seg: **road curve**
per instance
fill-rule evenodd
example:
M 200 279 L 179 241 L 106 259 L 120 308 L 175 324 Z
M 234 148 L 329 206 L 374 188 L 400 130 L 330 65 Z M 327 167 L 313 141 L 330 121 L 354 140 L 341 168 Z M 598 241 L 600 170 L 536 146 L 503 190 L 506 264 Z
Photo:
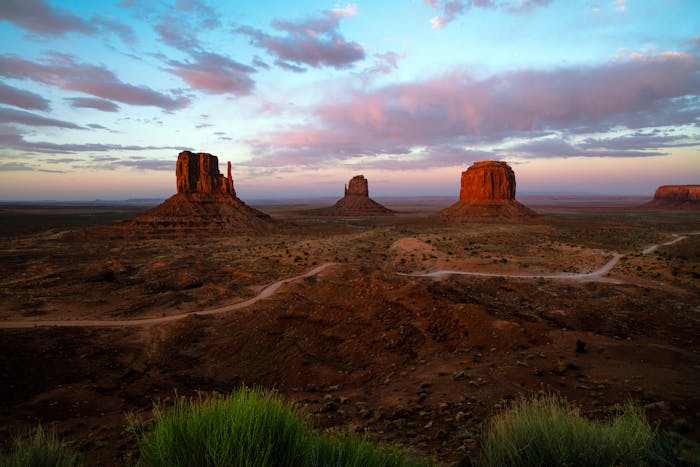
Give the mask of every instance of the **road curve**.
M 300 275 L 280 280 L 265 286 L 254 298 L 220 307 L 155 318 L 120 320 L 20 320 L 0 321 L 0 329 L 14 329 L 44 327 L 135 327 L 161 324 L 178 320 L 191 316 L 201 316 L 218 314 L 241 309 L 248 307 L 261 300 L 268 298 L 274 294 L 282 285 L 316 275 L 336 263 L 324 263 Z
M 610 261 L 598 269 L 587 273 L 568 273 L 524 275 L 516 274 L 488 273 L 450 270 L 440 270 L 423 273 L 398 273 L 399 275 L 413 277 L 442 277 L 450 275 L 463 275 L 485 277 L 519 278 L 530 279 L 549 279 L 566 280 L 589 281 L 622 282 L 605 277 L 609 272 L 625 255 L 618 253 L 614 253 Z M 641 254 L 646 255 L 654 251 L 661 246 L 671 245 L 686 239 L 691 235 L 698 235 L 699 233 L 696 232 L 683 235 L 672 234 L 678 238 L 661 244 L 651 246 L 641 251 Z

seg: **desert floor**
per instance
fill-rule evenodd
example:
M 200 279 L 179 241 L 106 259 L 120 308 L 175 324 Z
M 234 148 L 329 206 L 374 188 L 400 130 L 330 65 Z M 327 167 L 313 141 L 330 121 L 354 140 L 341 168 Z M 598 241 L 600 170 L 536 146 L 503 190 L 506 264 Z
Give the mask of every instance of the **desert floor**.
M 449 464 L 475 452 L 483 424 L 516 397 L 538 390 L 554 391 L 579 404 L 585 414 L 603 419 L 628 399 L 639 402 L 662 428 L 700 442 L 700 234 L 700 213 L 650 213 L 633 209 L 638 200 L 543 199 L 531 206 L 543 216 L 529 223 L 471 223 L 453 226 L 438 217 L 445 200 L 390 200 L 384 204 L 400 213 L 391 217 L 357 219 L 308 217 L 299 211 L 316 207 L 312 203 L 255 205 L 280 221 L 273 233 L 193 233 L 176 236 L 144 236 L 109 222 L 130 217 L 143 207 L 86 205 L 56 206 L 0 205 L 0 441 L 7 443 L 12 436 L 37 422 L 54 427 L 93 464 L 113 465 L 135 453 L 135 442 L 125 430 L 127 411 L 148 419 L 153 402 L 203 391 L 227 392 L 241 384 L 276 388 L 286 399 L 300 403 L 318 427 L 365 431 L 376 439 L 414 448 Z M 448 275 L 421 277 L 409 275 L 440 270 L 487 273 L 495 276 Z M 610 271 L 587 279 L 576 276 L 604 267 L 616 254 L 623 255 Z M 654 251 L 642 254 L 651 245 L 661 245 Z M 20 321 L 32 327 L 11 328 Z M 150 319 L 136 325 L 126 321 Z M 229 306 L 229 311 L 206 312 Z

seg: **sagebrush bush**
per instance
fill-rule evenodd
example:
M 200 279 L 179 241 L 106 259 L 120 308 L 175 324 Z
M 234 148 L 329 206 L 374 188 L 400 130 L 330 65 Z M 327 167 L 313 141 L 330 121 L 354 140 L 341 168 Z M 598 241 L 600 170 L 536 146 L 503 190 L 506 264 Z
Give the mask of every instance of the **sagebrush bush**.
M 550 393 L 516 401 L 507 409 L 489 421 L 485 429 L 482 446 L 482 457 L 485 465 L 502 467 L 513 466 L 628 466 L 675 465 L 672 452 L 657 431 L 651 427 L 640 408 L 632 404 L 625 404 L 620 413 L 605 421 L 589 420 L 582 416 L 578 408 Z
M 81 456 L 76 452 L 65 445 L 54 432 L 45 430 L 40 425 L 31 434 L 15 438 L 11 451 L 0 458 L 0 467 L 76 467 L 82 465 L 81 460 Z

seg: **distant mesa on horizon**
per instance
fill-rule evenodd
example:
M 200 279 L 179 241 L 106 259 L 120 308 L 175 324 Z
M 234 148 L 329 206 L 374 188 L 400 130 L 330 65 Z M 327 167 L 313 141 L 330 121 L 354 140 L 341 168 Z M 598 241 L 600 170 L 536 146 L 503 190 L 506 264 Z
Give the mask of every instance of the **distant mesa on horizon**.
M 441 211 L 442 216 L 449 221 L 456 223 L 466 222 L 472 220 L 507 220 L 530 219 L 539 215 L 515 200 L 516 188 L 515 172 L 505 161 L 482 161 L 473 163 L 461 176 L 460 197 L 458 202 Z
M 390 216 L 395 213 L 369 197 L 368 180 L 362 175 L 356 175 L 345 186 L 343 198 L 337 201 L 335 205 L 330 207 L 312 210 L 300 211 L 300 214 L 327 216 L 350 217 Z
M 694 184 L 690 185 L 664 185 L 659 187 L 654 194 L 654 199 L 648 203 L 640 206 L 641 209 L 650 210 L 687 211 L 700 211 L 700 184 Z
M 231 162 L 228 163 L 227 177 L 220 173 L 217 156 L 207 153 L 193 153 L 189 151 L 182 151 L 178 156 L 176 164 L 176 183 L 177 193 L 160 204 L 128 221 L 132 225 L 154 232 L 175 232 L 220 229 L 232 232 L 268 231 L 273 221 L 267 214 L 248 206 L 236 196 L 231 170 Z

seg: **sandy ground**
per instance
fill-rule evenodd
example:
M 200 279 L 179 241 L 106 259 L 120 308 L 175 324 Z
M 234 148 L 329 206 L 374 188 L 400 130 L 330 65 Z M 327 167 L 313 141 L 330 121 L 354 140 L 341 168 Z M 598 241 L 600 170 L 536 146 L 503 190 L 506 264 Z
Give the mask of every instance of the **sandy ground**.
M 64 220 L 60 227 L 0 239 L 0 317 L 1 321 L 174 319 L 153 326 L 123 327 L 0 329 L 0 439 L 6 442 L 16 431 L 39 422 L 53 426 L 93 464 L 113 465 L 134 454 L 134 441 L 124 431 L 127 410 L 148 419 L 152 402 L 198 391 L 226 392 L 241 384 L 276 387 L 283 396 L 304 406 L 318 426 L 364 431 L 381 440 L 414 448 L 449 464 L 474 454 L 483 422 L 517 396 L 542 389 L 557 392 L 581 405 L 585 414 L 603 418 L 628 398 L 639 402 L 660 427 L 700 441 L 700 346 L 700 235 L 673 243 L 673 235 L 700 231 L 698 214 L 629 213 L 623 210 L 560 209 L 556 211 L 534 224 L 487 224 L 443 225 L 430 209 L 382 219 L 314 219 L 283 216 L 293 223 L 268 236 L 197 236 L 178 238 L 137 238 L 102 228 L 84 230 Z M 401 276 L 418 271 L 458 270 L 506 275 L 587 274 L 606 265 L 616 252 L 624 256 L 604 275 L 621 283 L 457 275 L 439 278 Z M 247 306 L 209 315 L 197 313 L 251 300 Z M 299 277 L 327 263 L 337 263 L 314 275 Z M 642 254 L 650 245 L 660 245 L 656 250 Z

